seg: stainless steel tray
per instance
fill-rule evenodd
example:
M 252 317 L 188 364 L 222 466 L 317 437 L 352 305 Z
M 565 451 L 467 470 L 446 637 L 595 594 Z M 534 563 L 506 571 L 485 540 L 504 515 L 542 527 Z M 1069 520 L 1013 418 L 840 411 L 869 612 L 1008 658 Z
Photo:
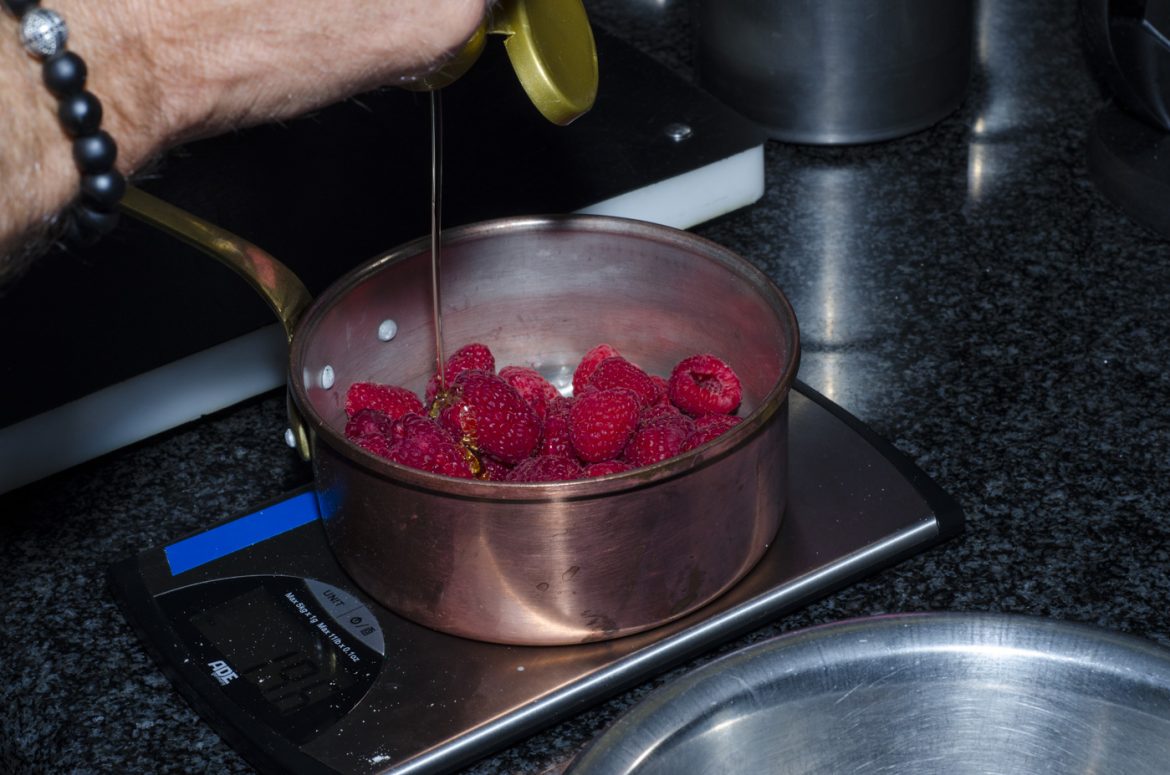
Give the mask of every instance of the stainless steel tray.
M 737 772 L 798 774 L 1047 775 L 1170 772 L 1170 651 L 1140 639 L 1087 626 L 1029 617 L 988 614 L 941 613 L 892 615 L 852 620 L 791 633 L 734 652 L 660 688 L 616 721 L 568 768 L 571 775 L 666 774 Z

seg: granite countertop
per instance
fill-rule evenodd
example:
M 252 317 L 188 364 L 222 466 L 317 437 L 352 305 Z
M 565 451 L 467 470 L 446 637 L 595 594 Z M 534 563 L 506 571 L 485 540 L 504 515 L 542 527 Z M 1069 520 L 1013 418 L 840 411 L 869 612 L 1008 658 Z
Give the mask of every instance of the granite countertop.
M 950 610 L 1008 612 L 1089 623 L 1170 645 L 1170 414 L 1164 409 L 1170 342 L 1164 289 L 1170 286 L 1170 244 L 1125 216 L 1093 187 L 1085 165 L 1089 124 L 1103 101 L 1082 57 L 1076 2 L 987 0 L 980 7 L 976 72 L 963 107 L 935 127 L 901 139 L 869 146 L 821 148 L 766 144 L 766 192 L 760 202 L 694 229 L 764 268 L 789 295 L 802 326 L 802 380 L 858 417 L 905 454 L 964 507 L 965 534 L 810 605 L 724 647 L 723 651 L 809 625 L 887 612 Z M 104 576 L 107 565 L 305 484 L 311 473 L 277 440 L 284 430 L 283 396 L 268 395 L 0 497 L 0 665 L 0 768 L 7 772 L 249 772 L 249 767 L 180 699 L 144 652 L 110 597 Z M 559 772 L 581 748 L 645 693 L 708 655 L 471 766 L 477 774 Z M 612 0 L 589 4 L 595 23 L 625 37 L 687 78 L 692 77 L 687 3 Z

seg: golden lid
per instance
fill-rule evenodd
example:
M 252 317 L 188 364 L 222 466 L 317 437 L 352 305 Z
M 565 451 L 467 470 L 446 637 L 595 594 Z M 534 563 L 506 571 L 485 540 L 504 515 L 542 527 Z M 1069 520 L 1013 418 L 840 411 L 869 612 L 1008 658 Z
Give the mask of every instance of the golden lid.
M 505 36 L 505 50 L 523 88 L 538 111 L 554 124 L 566 125 L 587 112 L 595 101 L 598 85 L 598 65 L 594 38 L 582 0 L 504 0 L 493 7 L 490 18 L 484 22 L 460 52 L 434 72 L 403 86 L 410 89 L 425 90 L 439 89 L 457 80 L 476 62 L 483 51 L 487 33 Z
M 506 0 L 493 9 L 488 32 L 505 35 L 505 50 L 523 88 L 539 112 L 556 125 L 565 125 L 587 112 L 595 101 L 598 85 L 598 66 L 594 37 L 582 0 Z

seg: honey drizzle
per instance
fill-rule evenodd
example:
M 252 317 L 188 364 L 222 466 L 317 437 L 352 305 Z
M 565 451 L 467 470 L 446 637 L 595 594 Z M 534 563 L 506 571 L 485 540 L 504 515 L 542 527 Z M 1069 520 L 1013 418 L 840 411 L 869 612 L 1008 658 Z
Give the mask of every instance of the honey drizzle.
M 441 237 L 442 155 L 443 136 L 441 95 L 439 89 L 431 89 L 430 95 L 431 187 L 430 216 L 431 244 L 431 273 L 432 315 L 435 338 L 436 372 L 438 376 L 439 388 L 428 412 L 432 418 L 437 419 L 444 408 L 453 404 L 454 400 L 446 381 L 442 318 L 441 289 Z M 488 470 L 481 460 L 474 436 L 474 428 L 464 429 L 460 441 L 460 447 L 474 478 L 485 480 L 489 478 Z
M 455 407 L 459 414 L 459 425 L 461 432 L 459 444 L 463 455 L 468 464 L 474 478 L 485 480 L 489 479 L 488 469 L 483 463 L 481 458 L 482 452 L 476 443 L 474 417 L 468 415 L 468 406 L 457 404 L 458 399 L 452 392 L 445 390 L 440 390 L 435 396 L 428 409 L 428 416 L 442 424 L 440 418 L 444 410 L 450 407 Z
M 442 188 L 442 103 L 439 89 L 431 89 L 430 94 L 431 185 L 430 218 L 431 240 L 431 273 L 432 313 L 435 338 L 436 369 L 441 393 L 447 393 L 443 344 L 441 294 L 441 210 Z

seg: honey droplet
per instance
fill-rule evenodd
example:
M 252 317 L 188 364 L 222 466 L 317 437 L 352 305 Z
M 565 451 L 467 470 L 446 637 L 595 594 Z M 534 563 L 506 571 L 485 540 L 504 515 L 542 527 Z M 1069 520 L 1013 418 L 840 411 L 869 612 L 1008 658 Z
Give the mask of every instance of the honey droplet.
M 465 438 L 460 444 L 461 450 L 468 464 L 474 478 L 484 480 L 488 479 L 488 471 L 474 450 L 467 442 Z
M 450 390 L 444 389 L 440 389 L 436 393 L 428 409 L 428 416 L 433 419 L 437 419 L 443 410 L 455 403 L 456 397 Z

